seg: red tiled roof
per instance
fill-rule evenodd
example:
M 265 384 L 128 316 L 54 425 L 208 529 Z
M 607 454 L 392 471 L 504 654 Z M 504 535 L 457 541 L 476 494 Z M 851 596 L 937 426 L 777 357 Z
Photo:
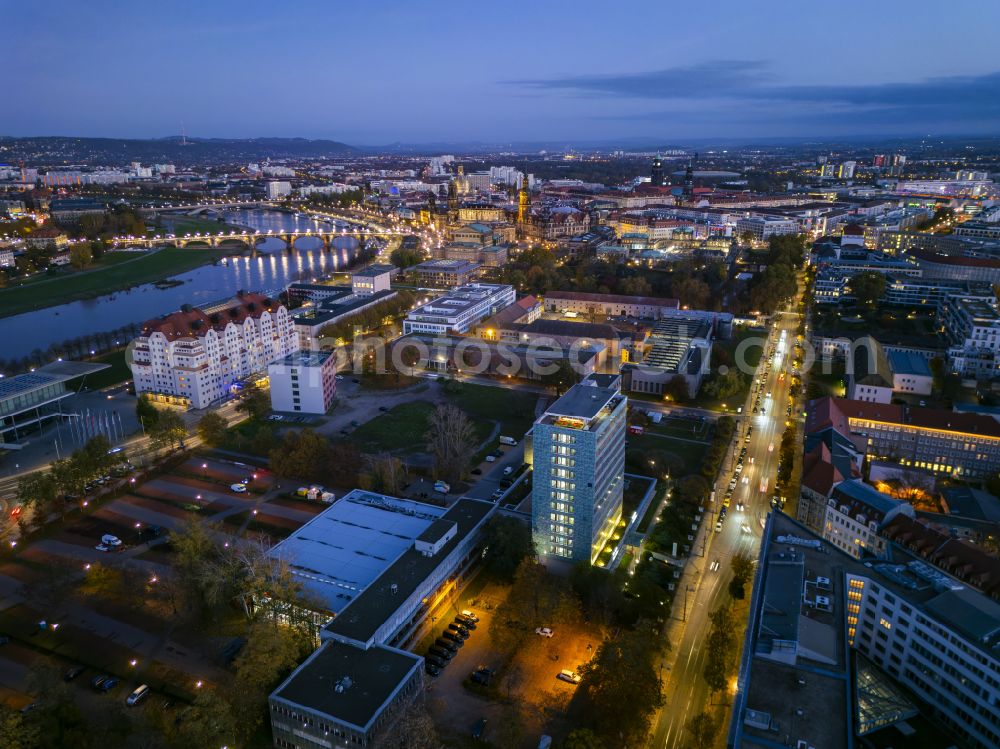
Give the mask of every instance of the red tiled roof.
M 845 479 L 832 463 L 832 456 L 826 444 L 821 442 L 810 452 L 805 455 L 803 462 L 803 471 L 802 484 L 818 493 L 828 497 L 836 485 Z
M 985 258 L 974 258 L 962 256 L 950 255 L 923 250 L 914 249 L 910 251 L 911 255 L 922 261 L 947 265 L 951 265 L 969 267 L 992 268 L 996 269 L 1000 267 L 1000 260 Z
M 881 530 L 883 535 L 929 561 L 947 572 L 977 588 L 994 598 L 1000 598 L 1000 559 L 967 542 L 954 539 L 948 534 L 930 526 L 926 520 L 913 519 L 899 514 Z
M 161 333 L 171 340 L 188 337 L 201 337 L 210 329 L 223 330 L 230 322 L 240 325 L 249 317 L 260 317 L 262 312 L 274 310 L 274 301 L 260 294 L 246 294 L 237 298 L 236 303 L 225 311 L 218 314 L 217 322 L 213 322 L 214 314 L 210 316 L 200 309 L 196 308 L 186 311 L 178 311 L 159 318 L 146 321 L 142 327 L 142 334 L 146 336 L 156 333 Z
M 905 409 L 899 405 L 874 403 L 838 398 L 826 397 L 809 402 L 807 410 L 806 433 L 812 433 L 830 426 L 846 436 L 851 433 L 846 419 L 866 419 L 885 423 L 904 424 L 919 428 L 941 430 L 995 437 L 1000 437 L 1000 424 L 990 416 L 982 414 L 953 412 L 945 409 L 913 408 Z

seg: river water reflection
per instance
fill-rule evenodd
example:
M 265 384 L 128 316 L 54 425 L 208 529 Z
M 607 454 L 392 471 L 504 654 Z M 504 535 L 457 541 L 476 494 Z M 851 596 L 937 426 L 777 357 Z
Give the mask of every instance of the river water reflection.
M 286 252 L 284 243 L 277 239 L 268 239 L 258 245 L 256 257 L 233 255 L 220 264 L 204 266 L 170 278 L 183 282 L 178 285 L 161 289 L 152 284 L 137 286 L 129 290 L 0 319 L 0 359 L 12 359 L 26 356 L 36 349 L 47 350 L 51 345 L 90 334 L 114 330 L 130 323 L 137 323 L 179 309 L 182 304 L 201 305 L 231 297 L 240 289 L 276 293 L 289 283 L 298 280 L 310 280 L 348 266 L 357 249 L 357 241 L 349 237 L 335 240 L 333 251 L 324 252 L 319 238 L 304 237 L 298 240 L 295 252 Z M 318 222 L 304 216 L 261 210 L 240 210 L 226 213 L 226 221 L 237 225 L 273 232 L 331 228 L 330 224 Z

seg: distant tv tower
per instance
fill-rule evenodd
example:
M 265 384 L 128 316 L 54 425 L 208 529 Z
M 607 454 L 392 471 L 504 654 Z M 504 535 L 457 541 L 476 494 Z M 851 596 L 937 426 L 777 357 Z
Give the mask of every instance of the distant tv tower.
M 183 121 L 182 120 L 181 125 L 182 136 L 180 145 L 183 146 L 187 146 L 185 128 Z

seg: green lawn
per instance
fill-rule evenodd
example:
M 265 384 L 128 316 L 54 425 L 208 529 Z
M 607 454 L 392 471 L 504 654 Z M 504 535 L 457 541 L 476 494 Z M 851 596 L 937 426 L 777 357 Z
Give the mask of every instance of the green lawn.
M 500 435 L 511 436 L 519 442 L 534 423 L 534 411 L 538 394 L 468 383 L 459 383 L 457 391 L 448 394 L 450 401 L 463 410 L 475 420 L 484 419 L 501 423 Z
M 673 479 L 698 472 L 701 467 L 708 443 L 690 442 L 654 434 L 647 433 L 642 435 L 629 434 L 627 438 L 626 461 L 626 468 L 630 472 L 661 477 L 668 471 Z
M 420 400 L 396 406 L 357 428 L 348 439 L 359 447 L 363 452 L 370 453 L 404 451 L 409 452 L 422 450 L 425 444 L 424 435 L 428 428 L 428 420 L 435 407 L 429 403 Z
M 0 317 L 14 315 L 33 310 L 98 296 L 166 278 L 215 261 L 232 252 L 205 248 L 185 249 L 171 247 L 149 253 L 112 253 L 116 258 L 109 264 L 105 263 L 93 270 L 40 280 L 20 286 L 0 290 Z M 120 259 L 120 255 L 130 255 Z
M 208 218 L 193 216 L 170 216 L 164 218 L 163 226 L 146 233 L 152 236 L 158 234 L 173 233 L 178 236 L 186 234 L 202 234 L 206 233 L 215 234 L 234 230 L 238 232 L 242 230 L 223 222 Z
M 94 363 L 111 364 L 110 369 L 104 370 L 88 376 L 84 384 L 92 390 L 100 389 L 121 383 L 132 379 L 132 372 L 126 363 L 125 348 L 90 360 Z

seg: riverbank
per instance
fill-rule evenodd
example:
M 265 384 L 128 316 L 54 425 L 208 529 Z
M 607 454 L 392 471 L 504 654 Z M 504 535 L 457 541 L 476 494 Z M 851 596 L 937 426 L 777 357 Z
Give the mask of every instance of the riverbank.
M 47 278 L 0 290 L 0 318 L 105 295 L 167 278 L 219 260 L 233 254 L 233 249 L 187 248 L 167 247 L 120 260 L 116 257 L 114 262 L 94 269 L 52 278 Z

